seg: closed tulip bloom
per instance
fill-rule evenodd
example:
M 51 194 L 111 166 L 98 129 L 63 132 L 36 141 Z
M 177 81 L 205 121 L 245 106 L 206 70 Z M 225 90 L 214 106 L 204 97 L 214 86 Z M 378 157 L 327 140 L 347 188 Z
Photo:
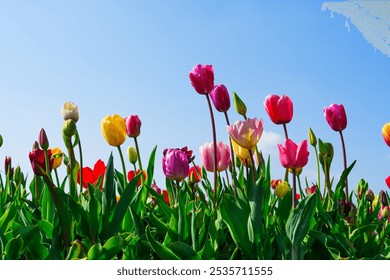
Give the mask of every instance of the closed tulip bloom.
M 189 168 L 189 172 L 188 177 L 189 177 L 191 182 L 196 183 L 200 182 L 200 178 L 202 177 L 201 173 L 202 171 L 200 166 L 193 166 Z
M 54 148 L 51 148 L 50 150 L 52 154 L 53 164 L 53 169 L 54 169 L 58 168 L 61 164 L 62 162 L 63 154 L 60 148 L 58 147 Z
M 213 103 L 217 111 L 222 112 L 226 112 L 229 110 L 230 106 L 230 99 L 228 91 L 226 87 L 222 83 L 221 85 L 215 86 L 213 90 L 211 91 L 210 96 Z
M 138 137 L 140 134 L 140 130 L 142 123 L 138 116 L 139 115 L 130 115 L 124 119 L 126 124 L 126 131 L 128 136 L 132 138 Z
M 62 117 L 63 117 L 65 121 L 69 119 L 71 119 L 75 122 L 77 122 L 79 118 L 79 115 L 78 108 L 74 103 L 70 102 L 65 102 L 62 107 L 61 110 Z
M 207 171 L 212 172 L 216 171 L 215 170 L 214 157 L 214 144 L 213 142 L 211 143 L 206 143 L 202 146 L 200 148 L 200 154 L 202 161 L 203 165 Z M 222 142 L 217 142 L 217 171 L 221 172 L 227 169 L 229 165 L 230 161 L 230 147 Z
M 382 131 L 382 135 L 384 140 L 389 147 L 390 145 L 390 122 L 388 123 L 387 123 L 383 126 Z
M 288 123 L 292 120 L 293 114 L 293 104 L 291 100 L 288 96 L 284 94 L 280 96 L 273 94 L 272 95 L 268 95 L 265 99 L 264 104 L 265 109 L 270 118 L 273 123 L 278 124 L 284 124 Z
M 30 161 L 34 174 L 39 175 L 37 176 L 43 175 L 46 173 L 46 169 L 45 156 L 44 150 L 38 148 L 28 153 Z M 53 167 L 53 160 L 51 156 L 52 154 L 51 149 L 46 152 L 48 153 L 49 163 L 49 171 L 51 171 Z
M 274 192 L 274 193 L 278 198 L 282 198 L 283 197 L 290 191 L 290 187 L 288 183 L 289 182 L 283 181 L 285 182 L 279 182 L 276 186 Z
M 263 130 L 263 120 L 259 120 L 256 118 L 249 118 L 244 121 L 239 120 L 230 126 L 227 125 L 227 131 L 230 136 L 236 143 L 242 147 L 250 150 L 256 146 L 262 134 Z
M 282 166 L 286 168 L 290 168 L 294 170 L 304 167 L 307 163 L 309 154 L 307 140 L 302 141 L 299 145 L 295 144 L 291 139 L 285 139 L 285 145 L 278 144 L 279 154 L 280 161 Z
M 162 164 L 163 172 L 168 179 L 173 180 L 182 180 L 188 176 L 189 170 L 189 165 L 187 156 L 186 152 L 182 151 L 179 149 L 164 149 L 164 155 L 162 159 Z
M 47 135 L 44 129 L 42 128 L 40 131 L 38 138 L 38 142 L 40 146 L 43 150 L 47 150 L 49 146 L 49 143 Z
M 214 73 L 213 66 L 211 65 L 205 65 L 197 64 L 192 70 L 189 75 L 190 81 L 196 92 L 200 94 L 208 94 L 213 90 L 214 86 Z
M 119 146 L 124 143 L 124 142 L 126 138 L 126 127 L 124 119 L 120 116 L 115 114 L 110 116 L 106 116 L 101 122 L 101 132 L 108 144 L 112 146 Z
M 330 127 L 335 131 L 341 131 L 345 129 L 347 125 L 347 119 L 344 107 L 342 104 L 332 104 L 328 107 L 325 107 L 323 110 L 325 118 Z

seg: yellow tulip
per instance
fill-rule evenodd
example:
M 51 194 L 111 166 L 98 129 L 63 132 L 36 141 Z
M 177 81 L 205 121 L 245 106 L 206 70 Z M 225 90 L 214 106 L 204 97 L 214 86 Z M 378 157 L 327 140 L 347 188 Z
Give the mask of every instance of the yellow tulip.
M 281 198 L 285 196 L 290 189 L 289 184 L 285 181 L 278 183 L 278 184 L 275 189 L 274 193 L 277 197 Z
M 55 169 L 59 167 L 60 166 L 62 162 L 63 154 L 60 148 L 58 147 L 54 148 L 52 148 L 50 149 L 52 154 L 53 162 L 53 167 L 51 168 Z
M 108 144 L 112 146 L 119 146 L 124 143 L 124 142 L 126 138 L 126 127 L 124 119 L 120 116 L 116 114 L 109 116 L 107 116 L 101 120 L 101 132 Z
M 250 159 L 250 155 L 248 149 L 244 148 L 239 145 L 232 139 L 232 143 L 234 152 L 236 156 L 242 160 L 245 160 Z M 255 150 L 255 149 L 253 147 L 252 152 L 253 154 Z

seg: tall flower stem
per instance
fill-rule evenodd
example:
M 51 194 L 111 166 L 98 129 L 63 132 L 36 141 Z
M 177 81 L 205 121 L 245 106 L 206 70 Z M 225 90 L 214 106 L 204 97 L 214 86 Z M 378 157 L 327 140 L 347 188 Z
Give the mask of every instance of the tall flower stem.
M 70 136 L 69 138 L 68 136 L 66 145 L 68 149 L 69 163 L 70 170 L 69 173 L 69 185 L 70 195 L 76 200 L 77 196 L 76 183 L 77 179 L 74 178 L 74 174 L 75 164 L 76 164 L 73 146 L 72 141 Z M 81 180 L 80 183 L 81 184 L 82 184 Z
M 296 208 L 297 203 L 296 196 L 296 180 L 295 169 L 293 172 L 293 181 L 292 196 L 292 202 L 293 208 Z
M 234 195 L 237 196 L 237 192 L 236 187 L 234 182 L 234 178 L 236 174 L 235 165 L 235 156 L 233 148 L 232 141 L 231 137 L 229 137 L 229 141 L 231 154 L 231 167 L 232 175 L 231 173 L 232 179 L 232 184 L 234 192 Z M 230 126 L 230 124 L 227 112 L 224 112 L 225 117 L 227 125 Z
M 318 153 L 317 148 L 315 145 L 314 148 L 316 159 L 317 176 L 317 185 L 320 190 L 320 170 L 319 161 L 319 157 Z
M 253 173 L 253 179 L 255 183 L 257 179 L 256 172 L 256 168 L 254 159 L 253 154 L 251 150 L 252 149 L 248 149 L 249 154 L 250 156 L 251 162 L 251 166 Z
M 287 126 L 286 123 L 283 123 L 283 127 L 286 140 L 287 139 L 289 139 L 287 130 Z M 289 182 L 288 177 L 288 170 L 286 167 L 284 181 Z
M 217 176 L 217 144 L 216 131 L 214 117 L 211 103 L 210 98 L 208 94 L 206 94 L 206 98 L 208 103 L 211 121 L 212 127 L 213 142 L 214 150 L 214 208 L 216 208 L 217 198 L 218 179 Z
M 119 153 L 121 161 L 123 172 L 123 190 L 127 187 L 126 170 L 124 158 L 122 151 L 120 146 L 117 146 Z
M 138 144 L 137 137 L 134 137 L 134 140 L 137 153 L 139 165 L 141 172 L 143 171 L 142 163 L 141 162 L 141 158 L 139 150 L 139 146 Z M 143 178 L 141 175 L 141 180 L 143 180 Z
M 80 178 L 80 194 L 82 193 L 83 171 L 82 172 L 83 168 L 83 159 L 82 150 L 81 141 L 79 137 L 78 131 L 76 129 L 76 133 L 78 140 L 79 155 L 80 159 L 80 166 L 79 170 Z
M 346 151 L 344 139 L 342 131 L 341 130 L 339 131 L 342 145 L 343 154 L 344 166 L 344 170 L 348 169 L 347 168 L 347 164 Z M 348 177 L 346 177 L 345 182 L 345 187 L 346 201 L 348 202 L 349 199 L 348 194 Z

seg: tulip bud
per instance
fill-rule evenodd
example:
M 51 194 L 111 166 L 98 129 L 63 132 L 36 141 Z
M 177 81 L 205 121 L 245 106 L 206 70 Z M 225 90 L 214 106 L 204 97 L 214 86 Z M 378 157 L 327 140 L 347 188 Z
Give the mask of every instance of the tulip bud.
M 45 130 L 42 128 L 40 131 L 38 139 L 39 144 L 41 148 L 45 151 L 48 149 L 49 145 L 49 143 Z
M 368 189 L 365 194 L 366 196 L 367 201 L 371 202 L 373 201 L 375 196 L 374 195 L 373 191 L 370 189 Z
M 61 109 L 61 113 L 65 121 L 70 119 L 74 121 L 75 122 L 77 122 L 79 118 L 78 108 L 74 103 L 70 102 L 65 102 L 62 107 Z
M 222 112 L 226 112 L 229 110 L 230 106 L 230 100 L 228 91 L 226 87 L 222 83 L 221 85 L 215 86 L 213 90 L 211 91 L 210 96 L 215 107 L 217 111 Z
M 129 146 L 127 150 L 127 152 L 128 158 L 130 163 L 135 164 L 137 162 L 138 156 L 137 152 L 135 148 L 131 146 Z
M 245 104 L 235 92 L 233 92 L 233 102 L 236 112 L 241 115 L 246 119 L 246 115 L 247 109 Z
M 23 178 L 23 174 L 22 174 L 20 166 L 17 166 L 14 170 L 13 179 L 15 182 L 20 183 L 21 179 Z
M 139 115 L 130 115 L 123 120 L 125 120 L 126 128 L 127 135 L 132 138 L 138 137 L 140 135 L 140 131 L 142 123 L 138 116 Z
M 8 172 L 11 172 L 11 167 L 12 169 L 11 164 L 11 157 L 7 156 L 5 158 L 5 173 L 8 174 Z
M 380 192 L 381 202 L 383 206 L 388 206 L 388 202 L 387 195 L 383 190 L 381 191 Z
M 341 131 L 345 129 L 347 125 L 347 119 L 344 107 L 342 104 L 332 104 L 328 107 L 324 107 L 323 112 L 324 112 L 324 116 L 330 127 L 335 131 Z
M 309 126 L 308 133 L 309 142 L 314 148 L 317 144 L 317 139 L 314 133 L 310 127 Z
M 289 185 L 285 180 L 284 182 L 280 182 L 275 188 L 274 194 L 279 198 L 281 198 L 285 196 L 290 189 Z
M 0 134 L 0 148 L 2 146 L 3 142 L 3 138 Z
M 390 215 L 390 211 L 388 206 L 386 206 L 380 211 L 380 215 L 383 220 L 384 217 L 384 219 L 389 217 Z
M 76 134 L 76 123 L 71 119 L 69 119 L 65 121 L 63 127 L 63 134 L 64 138 L 69 138 Z

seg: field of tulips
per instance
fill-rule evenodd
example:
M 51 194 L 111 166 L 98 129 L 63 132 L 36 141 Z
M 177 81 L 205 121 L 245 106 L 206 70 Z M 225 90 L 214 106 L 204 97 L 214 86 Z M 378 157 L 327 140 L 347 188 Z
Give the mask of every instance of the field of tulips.
M 189 79 L 196 93 L 193 98 L 204 98 L 210 112 L 211 128 L 210 142 L 200 146 L 200 159 L 195 159 L 190 147 L 164 149 L 163 155 L 156 154 L 156 147 L 151 151 L 148 159 L 141 158 L 137 139 L 141 132 L 141 121 L 136 114 L 124 118 L 118 115 L 107 116 L 101 122 L 101 133 L 108 144 L 117 148 L 117 153 L 109 155 L 107 161 L 97 160 L 93 167 L 83 166 L 82 151 L 77 125 L 79 117 L 77 106 L 69 101 L 64 104 L 61 110 L 64 121 L 62 132 L 66 152 L 53 147 L 43 128 L 29 155 L 34 176 L 29 179 L 19 167 L 13 167 L 9 156 L 5 160 L 5 174 L 0 174 L 0 255 L 3 260 L 69 260 L 73 259 L 168 260 L 237 260 L 248 259 L 289 260 L 318 259 L 323 260 L 352 259 L 390 259 L 390 209 L 386 190 L 375 195 L 368 187 L 368 183 L 362 180 L 355 186 L 348 185 L 348 176 L 356 162 L 348 162 L 343 133 L 347 127 L 347 116 L 342 104 L 333 104 L 325 108 L 323 114 L 330 128 L 340 135 L 340 143 L 333 144 L 323 141 L 308 127 L 308 138 L 297 142 L 288 136 L 288 123 L 293 119 L 293 101 L 286 95 L 267 95 L 264 101 L 264 109 L 273 123 L 284 128 L 285 142 L 278 145 L 280 163 L 285 170 L 285 178 L 273 178 L 270 172 L 270 162 L 257 147 L 263 133 L 263 119 L 248 118 L 246 105 L 236 93 L 232 93 L 234 109 L 243 118 L 231 124 L 227 115 L 231 105 L 229 92 L 224 85 L 214 85 L 214 71 L 212 65 L 197 65 L 189 72 Z M 343 151 L 344 167 L 339 177 L 331 177 L 330 172 L 334 154 L 333 145 L 340 145 Z M 214 120 L 215 111 L 225 114 L 226 132 L 230 139 L 229 143 L 218 142 Z M 301 174 L 310 156 L 316 158 L 317 182 L 311 185 Z M 154 179 L 154 170 L 161 167 L 166 178 L 164 186 L 157 186 Z M 390 146 L 390 122 L 383 127 L 382 133 L 386 144 Z M 134 146 L 129 147 L 125 157 L 121 147 L 127 137 L 134 139 Z M 59 167 L 67 169 L 66 177 L 60 179 L 57 171 Z M 121 166 L 114 166 L 114 156 L 120 158 Z M 133 168 L 126 169 L 126 160 Z

